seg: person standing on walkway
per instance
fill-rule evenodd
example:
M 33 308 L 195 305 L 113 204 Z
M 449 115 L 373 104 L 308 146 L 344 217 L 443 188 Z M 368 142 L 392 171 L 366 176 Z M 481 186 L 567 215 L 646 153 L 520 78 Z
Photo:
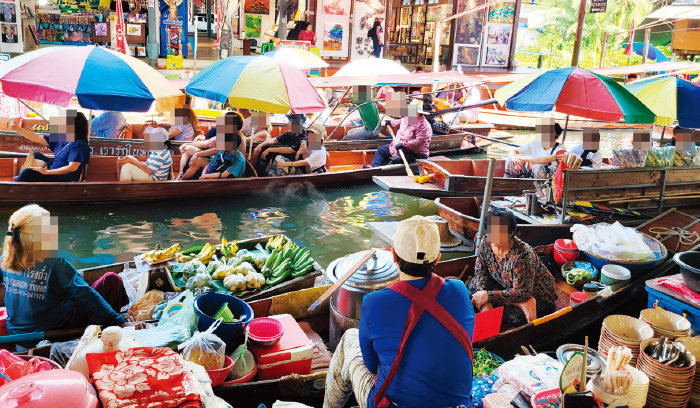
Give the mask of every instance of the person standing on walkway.
M 353 392 L 360 408 L 385 408 L 391 406 L 419 408 L 471 407 L 474 313 L 468 291 L 464 283 L 458 280 L 440 278 L 433 273 L 440 256 L 440 239 L 437 225 L 426 217 L 415 216 L 399 223 L 394 235 L 393 258 L 399 270 L 399 280 L 386 288 L 366 295 L 363 300 L 359 329 L 348 329 L 341 339 L 331 360 L 326 379 L 324 408 L 344 407 L 349 395 Z
M 380 16 L 375 18 L 373 25 L 369 32 L 369 36 L 372 40 L 373 46 L 373 51 L 371 55 L 377 58 L 380 58 L 381 52 L 383 45 L 383 29 L 382 24 L 384 20 L 384 16 Z

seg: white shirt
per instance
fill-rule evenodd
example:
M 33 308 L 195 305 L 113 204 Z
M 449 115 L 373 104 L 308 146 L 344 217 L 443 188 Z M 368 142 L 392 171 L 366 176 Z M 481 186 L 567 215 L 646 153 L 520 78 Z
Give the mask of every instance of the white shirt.
M 570 153 L 578 156 L 584 159 L 589 159 L 593 165 L 589 166 L 596 170 L 602 168 L 602 154 L 599 150 L 595 152 L 589 152 L 587 157 L 582 157 L 584 150 L 582 145 L 580 144 L 571 149 Z
M 320 150 L 310 150 L 310 154 L 307 156 L 306 160 L 310 167 L 312 171 L 316 170 L 326 165 L 327 155 L 327 151 L 322 145 Z
M 554 154 L 565 149 L 560 143 L 553 151 L 551 147 L 545 150 L 542 145 L 540 141 L 534 140 L 517 149 L 516 152 L 523 156 L 540 158 L 549 156 Z M 543 165 L 540 164 L 536 164 L 532 166 L 534 171 Z

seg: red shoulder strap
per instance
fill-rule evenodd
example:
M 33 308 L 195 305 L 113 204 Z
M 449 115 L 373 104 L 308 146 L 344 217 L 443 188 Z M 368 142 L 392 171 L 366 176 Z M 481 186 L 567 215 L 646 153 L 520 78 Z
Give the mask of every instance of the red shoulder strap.
M 471 341 L 467 331 L 435 300 L 444 283 L 444 279 L 434 274 L 422 291 L 406 281 L 399 281 L 387 287 L 409 299 L 411 303 L 402 336 L 396 356 L 392 364 L 390 371 L 373 399 L 377 408 L 388 408 L 391 403 L 386 397 L 386 392 L 398 370 L 404 353 L 407 340 L 426 309 L 460 342 L 469 356 L 470 360 L 473 360 L 473 353 Z

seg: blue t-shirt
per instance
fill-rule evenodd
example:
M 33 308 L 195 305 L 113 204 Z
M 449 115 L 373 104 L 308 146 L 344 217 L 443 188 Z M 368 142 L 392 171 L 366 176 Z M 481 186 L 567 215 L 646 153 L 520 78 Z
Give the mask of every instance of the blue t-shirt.
M 126 123 L 126 119 L 121 112 L 112 111 L 108 111 L 91 120 L 91 135 L 96 137 L 111 138 L 118 138 L 125 127 Z
M 47 258 L 29 270 L 16 272 L 1 270 L 3 282 L 5 286 L 5 304 L 8 316 L 7 328 L 9 334 L 15 334 L 64 329 L 69 320 L 72 308 L 76 304 L 80 313 L 87 316 L 90 322 L 105 325 L 119 325 L 124 321 L 95 290 L 90 287 L 70 262 L 63 258 Z
M 80 140 L 72 142 L 53 142 L 49 141 L 49 136 L 44 136 L 50 149 L 54 154 L 54 159 L 50 166 L 50 169 L 55 169 L 67 166 L 72 162 L 80 162 L 81 164 L 78 169 L 73 173 L 79 178 L 80 173 L 85 165 L 88 164 L 90 156 L 90 148 L 88 142 L 85 140 Z
M 453 335 L 426 310 L 407 340 L 401 365 L 386 393 L 387 398 L 400 407 L 417 408 L 471 406 L 470 399 L 472 380 L 472 363 L 463 347 Z M 388 374 L 397 352 L 411 303 L 402 295 L 390 289 L 383 289 L 364 296 L 359 331 L 359 339 L 365 366 L 372 372 L 377 374 L 376 385 L 368 395 L 367 408 L 375 408 L 373 398 Z M 445 283 L 436 299 L 457 322 L 465 328 L 471 337 L 474 329 L 474 313 L 468 290 L 462 281 L 445 279 Z M 419 289 L 423 289 L 429 278 L 407 281 Z

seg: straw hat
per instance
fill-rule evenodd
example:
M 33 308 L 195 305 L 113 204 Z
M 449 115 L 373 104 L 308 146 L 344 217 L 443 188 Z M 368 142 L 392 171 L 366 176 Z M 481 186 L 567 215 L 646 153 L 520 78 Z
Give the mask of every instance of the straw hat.
M 458 246 L 462 244 L 462 239 L 455 235 L 449 228 L 447 220 L 437 215 L 425 217 L 436 223 L 437 224 L 440 237 L 440 243 L 441 247 L 451 248 Z

